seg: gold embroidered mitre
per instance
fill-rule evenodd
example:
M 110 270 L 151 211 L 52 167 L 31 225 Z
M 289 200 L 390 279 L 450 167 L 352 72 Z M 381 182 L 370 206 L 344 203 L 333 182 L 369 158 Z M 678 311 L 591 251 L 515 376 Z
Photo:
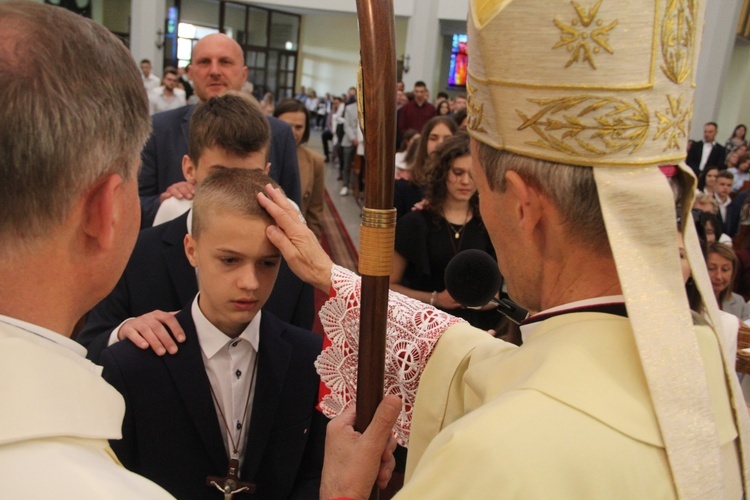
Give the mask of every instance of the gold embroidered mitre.
M 695 78 L 705 6 L 702 0 L 470 0 L 468 27 L 468 131 L 474 139 L 497 149 L 565 165 L 592 167 L 608 237 L 638 351 L 678 497 L 696 499 L 730 497 L 739 489 L 738 481 L 724 480 L 725 471 L 701 353 L 694 333 L 680 268 L 674 194 L 657 166 L 679 164 L 683 188 L 678 202 L 682 215 L 684 238 L 691 270 L 715 330 L 719 327 L 718 312 L 690 214 L 696 179 L 683 163 L 692 111 Z M 733 368 L 734 359 L 725 361 L 726 383 L 731 388 L 733 412 L 739 434 L 745 492 L 749 491 L 747 459 L 750 455 L 747 436 L 750 426 Z
M 647 165 L 676 164 L 684 158 L 692 107 L 695 76 L 703 13 L 702 2 L 687 0 L 650 1 L 580 0 L 492 1 L 472 1 L 469 21 L 468 128 L 473 137 L 496 148 L 555 162 L 589 166 Z

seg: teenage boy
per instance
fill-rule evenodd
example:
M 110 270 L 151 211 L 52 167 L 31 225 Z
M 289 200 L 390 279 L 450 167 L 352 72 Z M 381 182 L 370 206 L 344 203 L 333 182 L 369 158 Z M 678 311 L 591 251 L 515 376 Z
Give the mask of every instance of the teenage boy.
M 189 230 L 189 212 L 158 226 L 141 231 L 133 253 L 123 274 L 113 291 L 90 312 L 83 330 L 76 340 L 88 348 L 88 357 L 96 363 L 104 347 L 127 338 L 143 349 L 151 348 L 160 354 L 177 352 L 178 345 L 185 337 L 172 312 L 180 310 L 194 297 L 198 290 L 196 276 L 184 253 L 183 241 Z M 258 106 L 240 94 L 230 93 L 209 100 L 198 106 L 192 116 L 189 134 L 189 154 L 183 158 L 183 172 L 196 186 L 213 171 L 226 167 L 267 170 L 266 157 L 271 137 L 268 122 Z M 275 288 L 268 301 L 266 307 L 283 321 L 308 329 L 312 326 L 314 309 L 312 288 L 301 281 L 290 271 L 286 263 L 282 262 Z
M 121 461 L 129 469 L 153 480 L 178 498 L 220 498 L 222 493 L 254 494 L 252 499 L 317 498 L 321 471 L 326 420 L 316 409 L 319 380 L 313 364 L 321 349 L 322 337 L 280 321 L 268 311 L 261 311 L 274 286 L 281 259 L 280 251 L 269 242 L 264 230 L 274 222 L 258 203 L 257 195 L 271 179 L 258 170 L 223 169 L 209 176 L 197 189 L 192 214 L 192 233 L 185 236 L 184 251 L 199 277 L 199 292 L 190 305 L 174 316 L 187 337 L 176 355 L 160 357 L 150 350 L 140 350 L 130 342 L 120 342 L 102 352 L 103 375 L 126 399 L 123 440 L 110 442 Z
M 718 173 L 715 189 L 715 197 L 719 205 L 719 211 L 722 223 L 724 223 L 727 219 L 727 208 L 732 201 L 730 195 L 734 179 L 734 176 L 730 171 L 724 170 Z

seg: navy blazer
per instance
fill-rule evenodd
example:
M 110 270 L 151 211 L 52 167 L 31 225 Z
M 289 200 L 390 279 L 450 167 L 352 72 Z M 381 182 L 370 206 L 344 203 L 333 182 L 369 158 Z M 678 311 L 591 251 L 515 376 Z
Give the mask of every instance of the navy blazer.
M 106 348 L 111 332 L 126 319 L 139 316 L 156 310 L 177 311 L 189 304 L 198 292 L 198 284 L 195 270 L 190 264 L 185 254 L 183 241 L 187 232 L 187 212 L 176 219 L 141 231 L 130 259 L 121 277 L 110 294 L 103 299 L 89 312 L 85 325 L 76 340 L 88 349 L 87 357 L 97 363 L 102 350 Z M 270 311 L 281 320 L 308 330 L 312 328 L 314 317 L 314 297 L 313 288 L 299 279 L 282 259 L 276 283 L 264 309 Z
M 159 197 L 168 187 L 177 182 L 185 181 L 181 166 L 183 156 L 188 153 L 188 138 L 190 121 L 195 105 L 190 105 L 177 109 L 155 114 L 152 118 L 153 131 L 141 153 L 142 165 L 138 179 L 141 208 L 141 229 L 152 225 L 160 204 Z M 268 160 L 271 164 L 269 176 L 279 184 L 287 196 L 300 206 L 301 194 L 299 170 L 297 159 L 296 143 L 290 127 L 276 118 L 268 117 L 271 130 L 271 142 L 269 150 Z
M 125 467 L 152 480 L 180 499 L 221 499 L 224 494 L 205 484 L 207 476 L 226 477 L 228 459 L 204 364 L 189 305 L 176 316 L 188 337 L 177 354 L 160 357 L 150 350 L 141 350 L 130 342 L 119 342 L 102 352 L 103 377 L 124 396 L 126 405 L 122 440 L 111 440 L 111 446 Z M 318 498 L 327 420 L 316 408 L 319 382 L 313 363 L 321 349 L 322 338 L 316 334 L 285 324 L 264 310 L 261 318 L 256 387 L 244 461 L 240 474 L 241 480 L 255 483 L 258 491 L 252 496 L 238 494 L 235 498 L 270 499 L 299 498 Z

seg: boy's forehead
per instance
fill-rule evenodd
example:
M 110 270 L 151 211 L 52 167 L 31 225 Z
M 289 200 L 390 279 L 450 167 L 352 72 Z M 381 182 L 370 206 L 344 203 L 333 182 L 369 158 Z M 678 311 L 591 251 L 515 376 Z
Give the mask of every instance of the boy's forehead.
M 210 232 L 220 239 L 224 238 L 228 240 L 230 236 L 239 234 L 250 235 L 256 240 L 267 240 L 265 229 L 273 223 L 272 218 L 260 215 L 248 214 L 236 209 L 220 205 L 204 206 L 204 209 L 200 216 L 202 220 L 203 232 Z
M 231 227 L 233 223 L 241 226 L 252 225 L 258 227 L 267 227 L 273 223 L 273 221 L 270 216 L 253 213 L 249 213 L 241 208 L 230 206 L 218 200 L 213 203 L 206 205 L 201 215 L 204 220 L 211 220 L 217 225 L 223 225 Z M 229 222 L 226 224 L 218 224 L 221 222 Z M 258 206 L 260 212 L 263 209 Z

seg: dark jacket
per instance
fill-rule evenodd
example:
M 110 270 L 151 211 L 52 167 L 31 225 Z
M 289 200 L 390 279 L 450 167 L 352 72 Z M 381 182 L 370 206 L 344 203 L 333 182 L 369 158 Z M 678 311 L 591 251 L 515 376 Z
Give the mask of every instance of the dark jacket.
M 103 377 L 124 396 L 126 407 L 122 440 L 111 441 L 111 445 L 125 467 L 152 480 L 180 499 L 219 499 L 224 497 L 218 490 L 205 485 L 207 476 L 225 477 L 228 460 L 191 312 L 189 306 L 176 315 L 188 338 L 176 354 L 159 357 L 152 350 L 141 350 L 129 341 L 119 342 L 102 352 Z M 255 483 L 257 490 L 253 496 L 239 494 L 234 498 L 273 499 L 318 497 L 327 419 L 316 409 L 319 381 L 313 363 L 321 349 L 321 336 L 286 324 L 264 311 L 261 318 L 256 387 L 243 467 L 240 473 L 240 480 Z

